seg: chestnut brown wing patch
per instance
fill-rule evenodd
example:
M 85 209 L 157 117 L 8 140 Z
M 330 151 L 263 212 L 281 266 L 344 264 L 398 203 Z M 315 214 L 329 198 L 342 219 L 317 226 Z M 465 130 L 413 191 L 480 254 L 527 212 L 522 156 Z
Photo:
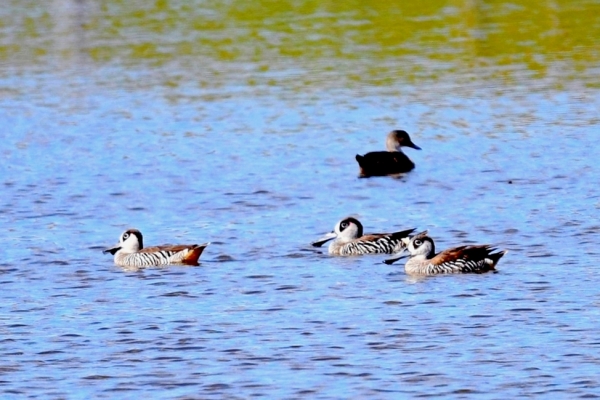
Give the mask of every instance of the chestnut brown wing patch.
M 431 264 L 440 265 L 449 262 L 453 262 L 459 259 L 462 259 L 466 261 L 477 261 L 484 260 L 489 254 L 491 249 L 489 245 L 474 245 L 470 246 L 462 246 L 442 251 L 430 260 Z
M 376 240 L 390 235 L 384 234 L 368 234 L 360 237 L 361 238 L 354 239 L 354 241 L 367 242 L 372 241 L 376 241 Z
M 163 251 L 174 252 L 178 252 L 186 249 L 190 249 L 195 247 L 198 246 L 194 244 L 192 245 L 167 245 L 157 246 L 144 248 L 139 252 L 144 252 L 149 253 Z

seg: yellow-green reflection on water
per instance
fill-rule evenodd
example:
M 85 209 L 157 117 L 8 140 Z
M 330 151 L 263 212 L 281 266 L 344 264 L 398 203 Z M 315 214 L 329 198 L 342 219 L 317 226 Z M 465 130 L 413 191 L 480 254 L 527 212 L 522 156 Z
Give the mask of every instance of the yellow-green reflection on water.
M 299 1 L 254 1 L 202 2 L 161 0 L 152 2 L 117 0 L 100 2 L 70 0 L 43 2 L 13 0 L 1 11 L 0 42 L 0 60 L 5 67 L 45 67 L 58 60 L 61 64 L 122 65 L 129 67 L 148 64 L 169 65 L 172 74 L 189 78 L 204 69 L 233 78 L 242 76 L 244 83 L 252 85 L 262 80 L 268 84 L 280 84 L 284 78 L 272 75 L 261 79 L 261 74 L 277 71 L 293 71 L 295 77 L 301 76 L 302 85 L 351 85 L 355 82 L 372 85 L 386 85 L 400 81 L 413 82 L 446 80 L 463 82 L 493 78 L 508 82 L 550 78 L 543 86 L 559 87 L 567 80 L 578 81 L 587 86 L 597 86 L 595 75 L 600 56 L 597 40 L 600 35 L 600 2 L 584 0 L 536 0 L 524 2 L 460 0 L 433 0 L 426 2 L 376 2 L 372 4 L 359 1 L 329 2 L 311 0 Z M 200 79 L 204 85 L 211 85 L 211 79 Z

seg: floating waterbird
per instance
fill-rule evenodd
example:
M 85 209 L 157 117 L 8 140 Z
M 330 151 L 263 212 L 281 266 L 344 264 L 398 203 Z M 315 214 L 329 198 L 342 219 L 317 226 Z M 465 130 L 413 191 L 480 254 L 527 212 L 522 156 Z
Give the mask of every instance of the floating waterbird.
M 104 253 L 111 253 L 114 257 L 115 264 L 124 267 L 144 267 L 174 264 L 199 265 L 198 260 L 204 249 L 209 243 L 189 245 L 167 245 L 143 248 L 143 237 L 140 231 L 136 229 L 129 229 L 122 234 L 120 238 L 120 243 L 114 247 L 105 250 Z
M 410 147 L 414 149 L 421 150 L 421 148 L 414 144 L 405 130 L 394 130 L 387 135 L 386 142 L 386 147 L 387 151 L 382 151 L 370 152 L 362 156 L 357 154 L 356 159 L 360 168 L 360 177 L 381 176 L 391 175 L 408 172 L 414 169 L 415 165 L 402 151 L 401 147 Z
M 415 228 L 392 233 L 379 233 L 363 235 L 363 226 L 358 220 L 352 217 L 347 217 L 336 224 L 333 232 L 329 233 L 311 244 L 318 248 L 331 239 L 335 239 L 329 246 L 328 250 L 329 254 L 343 256 L 370 254 L 393 254 L 400 251 L 405 247 L 401 239 L 406 237 L 415 230 Z
M 500 259 L 507 251 L 505 250 L 499 251 L 489 245 L 467 245 L 448 249 L 436 254 L 434 242 L 428 235 L 428 231 L 425 231 L 418 234 L 402 239 L 405 246 L 398 257 L 393 258 L 383 261 L 387 264 L 391 264 L 400 259 L 406 257 L 401 254 L 408 251 L 409 257 L 405 265 L 405 270 L 407 274 L 414 275 L 427 275 L 461 273 L 481 273 L 494 270 L 496 265 Z

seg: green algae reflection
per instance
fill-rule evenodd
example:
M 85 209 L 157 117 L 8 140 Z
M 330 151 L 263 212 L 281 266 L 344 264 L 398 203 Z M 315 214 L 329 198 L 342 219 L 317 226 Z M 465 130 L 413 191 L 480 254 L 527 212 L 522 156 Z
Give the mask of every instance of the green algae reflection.
M 203 68 L 226 74 L 239 74 L 241 64 L 253 72 L 245 78 L 250 84 L 275 71 L 292 71 L 307 84 L 327 84 L 350 85 L 355 82 L 384 86 L 393 81 L 417 82 L 444 79 L 467 79 L 491 76 L 510 82 L 514 74 L 525 72 L 535 79 L 551 77 L 555 85 L 564 80 L 578 80 L 589 86 L 598 85 L 592 72 L 600 60 L 600 52 L 597 40 L 600 35 L 600 3 L 585 0 L 533 1 L 523 2 L 460 0 L 419 2 L 305 1 L 240 1 L 216 2 L 161 0 L 153 2 L 106 1 L 25 2 L 14 0 L 3 7 L 0 23 L 0 58 L 5 68 L 49 68 L 58 58 L 62 64 L 90 63 L 94 65 L 114 64 L 130 67 L 153 65 L 170 65 L 180 75 L 188 77 Z M 277 76 L 269 76 L 270 82 L 279 83 Z

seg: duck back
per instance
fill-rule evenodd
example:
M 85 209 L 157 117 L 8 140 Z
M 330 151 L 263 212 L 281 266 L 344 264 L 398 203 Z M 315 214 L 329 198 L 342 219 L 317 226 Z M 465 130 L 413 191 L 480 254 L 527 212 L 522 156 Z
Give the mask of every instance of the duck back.
M 360 167 L 360 177 L 379 176 L 384 176 L 408 172 L 414 169 L 415 165 L 404 153 L 400 152 L 376 151 L 378 152 L 370 152 L 364 155 L 356 155 L 356 160 Z

